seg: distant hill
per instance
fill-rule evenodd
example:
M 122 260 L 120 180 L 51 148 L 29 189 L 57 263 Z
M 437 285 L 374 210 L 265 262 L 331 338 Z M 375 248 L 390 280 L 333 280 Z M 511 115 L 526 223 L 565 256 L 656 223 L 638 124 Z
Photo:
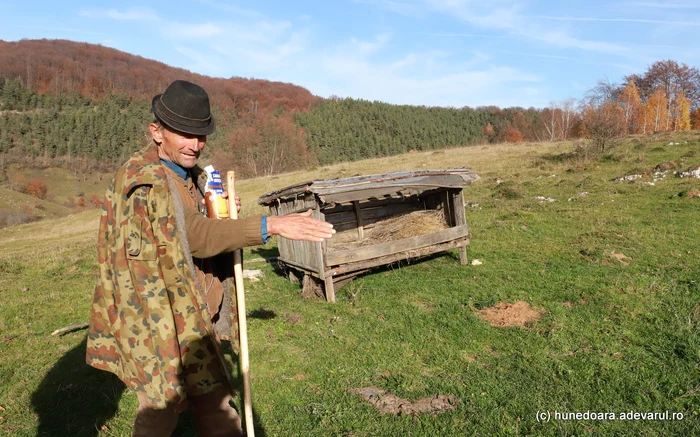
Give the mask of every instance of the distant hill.
M 181 79 L 193 81 L 203 86 L 209 93 L 214 104 L 225 109 L 242 110 L 254 106 L 260 109 L 304 110 L 317 104 L 320 99 L 304 88 L 296 85 L 259 79 L 248 79 L 239 77 L 223 78 L 213 78 L 170 66 L 160 62 L 99 45 L 62 40 L 43 40 L 0 41 L 0 79 L 20 79 L 23 85 L 41 94 L 52 94 L 77 92 L 87 97 L 99 99 L 108 94 L 122 94 L 133 98 L 150 100 L 152 96 L 163 91 L 172 80 Z
M 152 117 L 150 105 L 152 96 L 163 91 L 174 79 L 186 79 L 200 84 L 209 92 L 218 129 L 209 138 L 201 160 L 219 167 L 235 169 L 238 177 L 258 177 L 334 163 L 401 154 L 410 151 L 426 151 L 477 144 L 604 137 L 603 143 L 622 134 L 685 130 L 700 127 L 700 70 L 669 60 L 655 62 L 644 74 L 628 76 L 620 86 L 601 81 L 578 106 L 573 98 L 544 108 L 499 108 L 494 106 L 449 108 L 391 104 L 348 97 L 323 99 L 296 85 L 259 79 L 209 77 L 100 45 L 68 41 L 42 40 L 0 41 L 0 184 L 9 163 L 22 168 L 65 167 L 74 174 L 115 169 L 135 150 L 144 146 L 151 139 L 145 128 Z

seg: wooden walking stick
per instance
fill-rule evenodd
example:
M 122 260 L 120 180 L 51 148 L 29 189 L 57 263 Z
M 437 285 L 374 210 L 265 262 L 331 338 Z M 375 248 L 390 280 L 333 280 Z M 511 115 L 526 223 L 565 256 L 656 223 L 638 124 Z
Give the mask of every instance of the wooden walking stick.
M 242 249 L 234 251 L 234 274 L 238 315 L 239 345 L 240 343 L 240 365 L 243 382 L 244 398 L 244 406 L 246 433 L 247 437 L 254 437 L 254 427 L 250 381 L 246 313 L 244 287 L 242 265 Z M 232 219 L 238 219 L 237 207 L 235 202 L 234 171 L 227 171 L 227 188 L 229 207 L 229 214 Z M 232 325 L 232 338 L 235 338 L 235 326 Z

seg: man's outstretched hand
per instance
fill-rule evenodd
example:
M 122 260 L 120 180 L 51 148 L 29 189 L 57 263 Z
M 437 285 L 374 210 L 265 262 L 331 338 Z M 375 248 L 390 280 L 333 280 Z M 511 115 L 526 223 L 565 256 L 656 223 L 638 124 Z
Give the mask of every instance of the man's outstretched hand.
M 302 240 L 316 242 L 321 242 L 332 237 L 336 232 L 331 224 L 315 218 L 311 217 L 312 211 L 309 210 L 303 213 L 295 213 L 282 216 L 267 216 L 267 233 L 271 235 L 278 235 L 282 237 L 294 240 Z

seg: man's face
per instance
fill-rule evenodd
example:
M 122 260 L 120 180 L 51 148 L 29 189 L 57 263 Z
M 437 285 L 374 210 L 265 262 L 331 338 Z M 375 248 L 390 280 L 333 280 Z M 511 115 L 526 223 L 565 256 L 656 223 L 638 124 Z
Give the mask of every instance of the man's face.
M 149 127 L 154 140 L 158 143 L 159 156 L 164 159 L 170 160 L 184 168 L 193 168 L 199 156 L 201 151 L 206 146 L 206 136 L 202 135 L 200 136 L 179 132 L 171 129 L 163 125 L 152 123 Z

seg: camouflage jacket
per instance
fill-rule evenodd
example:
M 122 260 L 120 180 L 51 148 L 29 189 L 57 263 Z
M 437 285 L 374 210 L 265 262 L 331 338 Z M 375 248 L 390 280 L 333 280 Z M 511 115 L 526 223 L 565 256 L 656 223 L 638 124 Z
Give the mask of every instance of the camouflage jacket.
M 130 388 L 146 394 L 152 407 L 184 409 L 187 395 L 205 394 L 227 383 L 228 374 L 219 364 L 222 354 L 205 300 L 198 282 L 187 243 L 181 200 L 175 190 L 170 190 L 164 167 L 160 163 L 156 146 L 152 145 L 133 155 L 117 173 L 107 192 L 99 225 L 98 244 L 99 277 L 92 304 L 86 359 L 91 366 L 114 373 Z

